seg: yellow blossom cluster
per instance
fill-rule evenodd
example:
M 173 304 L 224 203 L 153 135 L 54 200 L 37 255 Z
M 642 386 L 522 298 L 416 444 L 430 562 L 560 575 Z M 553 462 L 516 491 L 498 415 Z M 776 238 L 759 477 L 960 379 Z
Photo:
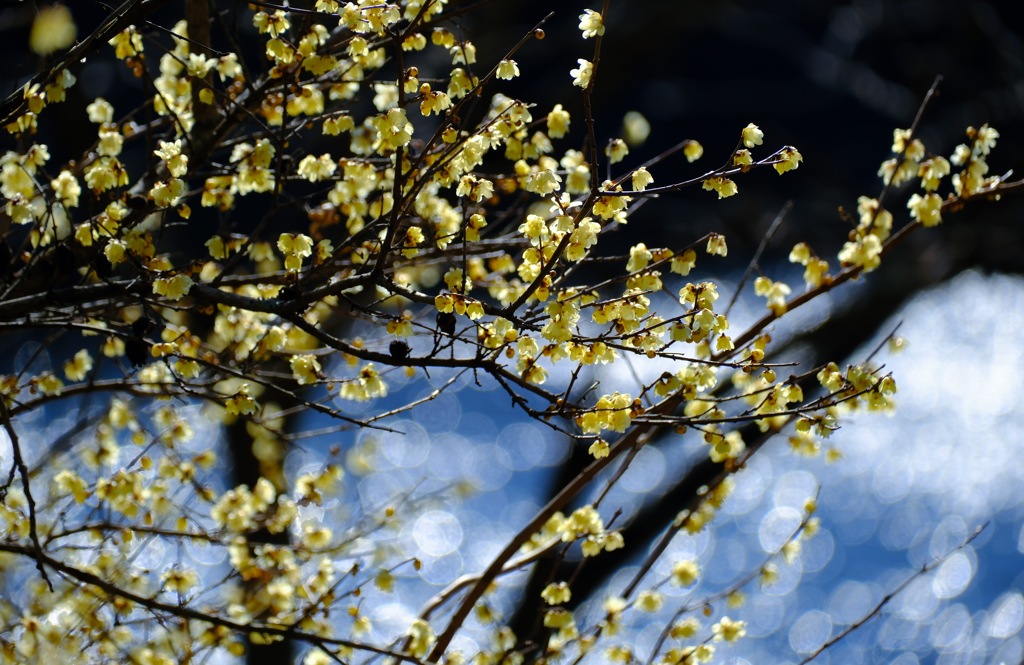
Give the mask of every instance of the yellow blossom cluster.
M 584 556 L 595 556 L 603 551 L 612 551 L 624 547 L 624 542 L 621 533 L 617 531 L 606 531 L 602 518 L 596 509 L 588 505 L 576 510 L 561 522 L 558 528 L 558 532 L 563 542 L 573 542 L 581 539 L 581 545 Z
M 577 418 L 577 423 L 583 433 L 590 434 L 598 434 L 606 430 L 617 432 L 623 432 L 629 427 L 633 418 L 641 413 L 641 408 L 630 395 L 621 393 L 614 393 L 600 397 L 596 404 Z
M 448 647 L 470 611 L 492 628 L 494 648 L 473 658 L 482 665 L 521 658 L 517 638 L 499 617 L 493 579 L 511 563 L 499 559 L 450 611 L 411 619 L 405 638 L 381 653 L 368 604 L 408 583 L 398 567 L 421 568 L 405 527 L 444 491 L 422 500 L 414 489 L 373 507 L 328 499 L 348 471 L 372 474 L 382 452 L 367 433 L 434 399 L 464 376 L 497 383 L 524 412 L 585 446 L 593 459 L 580 488 L 662 431 L 695 441 L 722 473 L 671 520 L 671 530 L 697 534 L 708 526 L 732 489 L 732 474 L 758 449 L 741 424 L 769 433 L 784 428 L 796 454 L 818 454 L 846 411 L 892 409 L 896 382 L 872 367 L 836 365 L 778 381 L 766 326 L 800 303 L 786 283 L 759 273 L 751 286 L 771 311 L 749 331 L 733 331 L 717 285 L 697 269 L 698 252 L 732 262 L 725 236 L 715 231 L 680 247 L 661 247 L 618 235 L 644 201 L 690 187 L 733 198 L 746 172 L 770 166 L 780 175 L 799 168 L 804 157 L 791 145 L 764 155 L 765 133 L 750 122 L 719 167 L 667 182 L 658 165 L 673 154 L 688 168 L 705 154 L 701 143 L 689 138 L 659 157 L 640 162 L 652 125 L 636 110 L 625 114 L 619 136 L 602 136 L 591 107 L 608 24 L 600 10 L 583 10 L 574 37 L 594 52 L 579 55 L 563 86 L 585 104 L 537 104 L 510 95 L 508 81 L 530 76 L 522 48 L 545 35 L 539 27 L 498 56 L 466 40 L 447 0 L 317 0 L 311 10 L 263 3 L 243 11 L 246 29 L 225 44 L 186 18 L 160 29 L 149 21 L 104 23 L 103 38 L 80 42 L 90 59 L 115 58 L 137 85 L 116 97 L 87 100 L 78 114 L 89 134 L 79 155 L 41 139 L 49 105 L 63 101 L 84 56 L 54 63 L 11 96 L 5 130 L 14 140 L 0 157 L 5 243 L 15 248 L 1 303 L 5 326 L 58 331 L 68 347 L 46 348 L 0 381 L 3 427 L 10 449 L 22 455 L 34 412 L 66 407 L 82 412 L 82 427 L 48 450 L 55 468 L 15 469 L 0 494 L 0 545 L 55 586 L 20 608 L 0 602 L 7 635 L 0 640 L 0 655 L 45 663 L 75 657 L 148 663 L 215 661 L 287 636 L 316 646 L 304 663 L 358 660 L 364 646 L 390 658 L 459 664 L 466 660 Z M 930 154 L 912 130 L 896 130 L 879 197 L 861 197 L 837 275 L 802 241 L 791 249 L 812 297 L 878 265 L 896 230 L 889 188 L 920 179 L 906 203 L 909 228 L 936 226 L 962 200 L 1001 191 L 986 162 L 1000 134 L 984 124 L 947 158 Z M 695 587 L 702 576 L 697 560 L 675 561 L 657 584 L 607 599 L 591 626 L 577 625 L 571 583 L 552 578 L 539 595 L 551 662 L 577 648 L 581 659 L 638 613 L 648 621 L 673 607 L 663 586 Z M 591 558 L 626 546 L 623 537 L 578 488 L 514 538 L 524 556 L 572 546 Z M 746 634 L 746 623 L 720 615 L 705 624 L 679 613 L 665 631 L 670 643 L 651 662 L 703 663 Z M 75 37 L 64 11 L 39 12 L 51 33 L 31 40 L 40 55 L 70 47 Z M 801 532 L 776 553 L 790 560 L 817 527 L 809 511 Z M 635 663 L 635 645 L 601 643 L 610 662 Z M 257 476 L 224 482 L 233 458 L 245 457 Z M 432 381 L 425 397 L 411 399 L 404 382 Z M 779 575 L 771 562 L 752 574 L 768 585 Z M 375 477 L 351 495 L 378 495 Z M 332 423 L 304 430 L 304 413 Z M 224 561 L 216 580 L 199 562 Z M 739 589 L 723 598 L 730 611 L 743 599 Z M 466 611 L 443 633 L 435 622 Z

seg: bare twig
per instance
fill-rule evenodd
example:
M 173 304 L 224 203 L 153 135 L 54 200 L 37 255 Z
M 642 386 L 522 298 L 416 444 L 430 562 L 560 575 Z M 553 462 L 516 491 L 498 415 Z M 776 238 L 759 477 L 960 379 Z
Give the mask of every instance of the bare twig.
M 979 536 L 989 523 L 985 522 L 968 535 L 966 539 L 949 552 L 935 560 L 925 564 L 882 598 L 882 599 L 872 610 L 826 642 L 803 660 L 798 665 L 806 665 L 837 643 L 878 615 L 888 604 L 914 581 L 942 564 L 957 552 L 965 548 Z

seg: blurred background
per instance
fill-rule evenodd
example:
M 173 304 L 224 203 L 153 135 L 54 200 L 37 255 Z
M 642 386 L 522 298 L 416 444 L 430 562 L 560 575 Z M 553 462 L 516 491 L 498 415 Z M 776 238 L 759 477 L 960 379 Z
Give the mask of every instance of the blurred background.
M 795 457 L 779 436 L 737 478 L 736 492 L 713 527 L 695 538 L 677 538 L 667 558 L 695 557 L 707 572 L 699 588 L 678 592 L 678 603 L 723 588 L 751 569 L 792 529 L 804 500 L 820 490 L 822 530 L 775 584 L 727 613 L 747 621 L 750 638 L 720 653 L 721 663 L 797 662 L 860 617 L 923 564 L 949 552 L 980 524 L 989 524 L 978 540 L 903 592 L 875 619 L 820 657 L 818 663 L 1024 663 L 1024 412 L 1021 350 L 1024 346 L 1024 196 L 970 206 L 927 233 L 916 233 L 875 272 L 772 331 L 787 343 L 787 359 L 860 361 L 896 326 L 909 343 L 904 354 L 879 357 L 901 385 L 895 417 L 865 417 L 833 436 L 841 462 Z M 969 125 L 991 124 L 1002 136 L 989 162 L 994 172 L 1024 174 L 1024 42 L 1014 3 L 948 0 L 705 2 L 611 0 L 594 101 L 599 141 L 620 136 L 625 113 L 639 111 L 652 125 L 648 142 L 632 148 L 620 174 L 684 138 L 702 142 L 706 156 L 691 166 L 679 154 L 651 169 L 657 186 L 696 176 L 726 160 L 747 122 L 761 126 L 766 149 L 794 144 L 805 158 L 799 170 L 782 178 L 766 169 L 738 179 L 739 196 L 722 201 L 696 187 L 651 201 L 636 212 L 614 243 L 681 246 L 711 230 L 727 234 L 730 257 L 709 267 L 728 299 L 777 212 L 790 200 L 794 207 L 768 245 L 759 268 L 797 288 L 801 273 L 785 260 L 794 242 L 807 241 L 823 257 L 834 257 L 851 226 L 839 210 L 855 211 L 858 195 L 879 195 L 878 165 L 889 156 L 893 129 L 908 127 L 935 77 L 943 76 L 939 95 L 927 108 L 918 134 L 930 152 L 949 156 Z M 367 467 L 345 500 L 375 506 L 416 481 L 468 481 L 475 493 L 467 502 L 438 506 L 395 537 L 428 553 L 423 570 L 405 579 L 392 603 L 378 606 L 375 631 L 404 630 L 420 602 L 459 575 L 479 569 L 546 500 L 557 478 L 572 473 L 580 452 L 507 408 L 507 397 L 466 381 L 403 421 L 404 438 L 355 434 L 342 442 L 348 450 L 366 450 Z M 459 36 L 476 42 L 480 66 L 494 62 L 545 17 L 546 40 L 529 42 L 515 57 L 523 74 L 506 92 L 536 104 L 535 118 L 561 102 L 573 113 L 573 132 L 562 146 L 583 145 L 581 102 L 568 74 L 579 58 L 592 58 L 593 41 L 579 38 L 578 14 L 601 6 L 571 1 L 494 0 L 458 19 Z M 662 442 L 641 454 L 609 502 L 623 508 L 632 543 L 654 538 L 665 519 L 645 519 L 650 512 L 670 510 L 674 484 L 694 463 L 693 453 Z M 64 121 L 50 125 L 48 141 L 89 142 L 83 104 L 99 95 L 117 104 L 127 73 L 106 60 L 82 63 L 69 102 L 53 109 Z M 38 64 L 26 49 L 26 33 L 38 3 L 22 2 L 0 8 L 0 83 L 5 94 L 17 89 Z M 593 574 L 592 595 L 579 598 L 579 612 L 596 617 L 602 595 L 622 587 L 637 563 L 628 559 Z M 104 3 L 82 0 L 70 4 L 83 36 L 109 11 Z M 763 313 L 749 286 L 737 306 L 732 328 L 740 329 Z M 632 640 L 642 658 L 657 637 L 657 618 L 633 626 Z M 536 606 L 520 604 L 516 590 L 530 584 L 524 575 L 513 581 L 502 611 L 513 617 Z M 426 394 L 432 387 L 415 381 L 394 392 L 395 401 Z M 319 459 L 313 451 L 288 458 L 294 471 Z M 906 194 L 895 193 L 890 204 L 899 225 Z M 222 3 L 229 12 L 244 10 L 240 3 Z

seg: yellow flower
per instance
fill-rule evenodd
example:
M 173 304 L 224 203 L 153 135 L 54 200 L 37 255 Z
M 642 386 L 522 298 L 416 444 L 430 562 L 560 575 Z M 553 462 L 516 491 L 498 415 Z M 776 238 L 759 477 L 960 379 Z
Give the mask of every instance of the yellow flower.
M 689 249 L 680 254 L 678 254 L 672 257 L 670 264 L 671 271 L 682 276 L 687 276 L 695 266 L 696 262 L 696 251 Z
M 640 113 L 636 111 L 629 111 L 624 115 L 623 122 L 623 132 L 625 140 L 629 145 L 636 146 L 643 144 L 649 136 L 651 129 L 649 121 Z
M 568 611 L 562 608 L 554 608 L 545 613 L 543 621 L 545 627 L 561 629 L 573 625 L 573 615 Z
M 97 193 L 119 186 L 128 185 L 128 174 L 121 164 L 115 157 L 102 156 L 85 168 L 85 174 L 86 184 Z
M 310 354 L 305 354 L 301 355 L 295 355 L 289 360 L 293 375 L 300 385 L 306 385 L 318 382 L 321 367 L 316 357 Z
M 923 196 L 916 193 L 912 195 L 908 201 L 907 207 L 910 209 L 911 217 L 919 221 L 924 227 L 930 227 L 938 225 L 941 221 L 941 216 L 942 200 L 940 196 L 932 191 Z
M 1000 135 L 998 131 L 987 124 L 985 124 L 976 130 L 972 128 L 968 128 L 968 135 L 974 134 L 976 150 L 982 156 L 987 156 L 995 146 L 996 142 Z
M 602 35 L 606 32 L 603 23 L 603 18 L 600 13 L 590 9 L 586 9 L 580 16 L 579 28 L 582 32 L 583 38 L 590 38 Z
M 684 587 L 692 585 L 698 578 L 700 571 L 699 567 L 696 561 L 690 560 L 685 560 L 674 563 L 671 575 L 671 580 L 674 585 Z
M 692 140 L 687 140 L 683 146 L 683 151 L 687 161 L 691 163 L 700 158 L 703 154 L 703 147 L 698 141 Z
M 331 529 L 327 527 L 318 527 L 311 524 L 307 524 L 303 525 L 302 542 L 304 547 L 316 550 L 321 550 L 330 546 L 333 537 L 333 533 Z
M 925 148 L 922 142 L 917 139 L 911 139 L 911 131 L 908 129 L 898 129 L 894 129 L 893 136 L 892 152 L 896 154 L 904 153 L 906 160 L 916 162 L 923 158 L 925 153 Z
M 588 453 L 596 459 L 601 459 L 607 457 L 610 453 L 610 447 L 608 443 L 602 439 L 596 439 L 591 445 L 588 450 Z
M 324 112 L 324 97 L 323 92 L 314 86 L 310 85 L 306 85 L 301 88 L 298 93 L 289 97 L 285 109 L 288 115 L 293 117 L 299 115 L 316 116 Z
M 451 294 L 445 293 L 436 295 L 434 303 L 437 310 L 442 313 L 451 313 L 454 309 L 454 299 Z
M 413 656 L 421 659 L 427 655 L 430 647 L 435 642 L 435 636 L 430 626 L 426 621 L 416 618 L 408 631 L 409 636 L 408 649 Z
M 804 281 L 810 288 L 814 288 L 823 284 L 828 276 L 829 265 L 827 261 L 815 258 L 811 260 L 806 264 L 806 268 L 804 274 Z
M 573 78 L 573 84 L 582 88 L 586 88 L 589 86 L 593 72 L 593 63 L 585 59 L 578 59 L 578 67 L 570 71 L 570 74 Z
M 944 157 L 936 156 L 920 163 L 918 174 L 921 179 L 921 185 L 923 189 L 930 192 L 937 189 L 942 177 L 950 174 L 950 163 Z
M 789 286 L 781 282 L 775 282 L 769 278 L 760 276 L 754 280 L 755 295 L 767 298 L 767 306 L 775 311 L 778 307 L 784 308 L 787 296 L 792 292 Z M 782 312 L 776 311 L 777 314 Z
M 93 361 L 91 356 L 84 348 L 76 353 L 74 357 L 65 364 L 64 369 L 65 376 L 71 381 L 80 381 L 84 379 L 93 366 Z
M 510 80 L 520 75 L 520 71 L 517 64 L 514 60 L 504 59 L 497 64 L 496 75 L 497 79 Z
M 70 495 L 74 497 L 75 502 L 79 504 L 84 503 L 89 496 L 88 483 L 74 472 L 67 470 L 63 470 L 56 475 L 53 479 L 53 484 L 63 495 Z
M 108 43 L 115 48 L 115 54 L 116 58 L 123 60 L 127 58 L 136 56 L 143 52 L 143 43 L 141 35 L 133 24 L 123 31 L 108 41 Z
M 476 321 L 483 317 L 485 313 L 483 308 L 483 304 L 479 301 L 474 299 L 463 299 L 467 302 L 465 315 L 471 320 Z
M 494 183 L 489 180 L 471 175 L 464 175 L 460 180 L 456 193 L 459 196 L 467 196 L 475 202 L 483 201 L 493 196 L 494 190 Z
M 158 149 L 153 152 L 165 162 L 169 171 L 174 178 L 179 178 L 187 173 L 188 156 L 182 153 L 182 148 L 181 139 L 170 142 L 160 141 Z
M 457 43 L 450 47 L 449 52 L 452 58 L 452 64 L 475 64 L 476 60 L 476 46 L 471 42 L 467 41 L 465 42 Z
M 789 261 L 793 263 L 798 263 L 805 266 L 810 260 L 812 256 L 809 246 L 805 242 L 800 242 L 794 246 L 789 255 Z
M 449 83 L 447 92 L 450 97 L 458 99 L 463 97 L 475 88 L 478 82 L 476 77 L 469 74 L 462 68 L 454 68 L 449 77 Z
M 609 162 L 613 164 L 616 163 L 621 162 L 629 152 L 626 142 L 621 139 L 617 138 L 610 140 L 605 149 L 605 153 L 609 158 Z
M 586 251 L 597 242 L 599 233 L 601 229 L 600 225 L 590 218 L 586 218 L 580 222 L 576 229 L 571 232 L 570 239 L 570 244 L 566 251 L 566 259 L 573 261 L 579 261 L 586 255 Z
M 355 127 L 354 121 L 352 117 L 348 115 L 343 114 L 323 120 L 322 133 L 326 135 L 338 135 L 344 132 L 352 131 Z
M 741 621 L 734 621 L 724 615 L 719 622 L 713 625 L 712 630 L 715 640 L 722 640 L 730 643 L 734 642 L 746 635 L 745 622 Z
M 480 230 L 487 226 L 487 222 L 485 216 L 480 213 L 474 213 L 470 218 L 464 230 L 465 232 L 466 240 L 471 242 L 480 240 Z M 486 190 L 478 189 L 481 194 Z M 493 190 L 493 183 L 488 182 L 491 186 Z
M 387 396 L 388 389 L 386 385 L 373 364 L 369 364 L 360 371 L 356 378 L 345 382 L 342 386 L 340 392 L 340 398 L 356 401 L 367 401 L 379 397 Z
M 50 372 L 46 372 L 31 380 L 32 385 L 45 395 L 60 395 L 64 385 L 62 380 Z
M 434 45 L 441 46 L 447 49 L 451 47 L 454 43 L 454 35 L 446 29 L 441 27 L 435 27 L 431 35 L 431 40 Z
M 50 183 L 53 190 L 54 194 L 66 208 L 74 207 L 78 206 L 81 192 L 81 187 L 74 175 L 70 171 L 64 170 L 55 178 Z
M 66 98 L 66 92 L 77 80 L 73 74 L 67 69 L 63 69 L 59 73 L 45 88 L 47 102 L 63 102 Z
M 791 170 L 798 168 L 799 164 L 802 160 L 802 155 L 793 147 L 787 146 L 782 150 L 778 156 L 779 161 L 773 164 L 773 167 L 780 175 Z
M 662 607 L 664 600 L 662 594 L 647 589 L 639 594 L 636 601 L 636 606 L 639 610 L 650 613 L 656 612 Z
M 90 122 L 98 124 L 112 123 L 113 119 L 114 110 L 112 105 L 103 98 L 97 98 L 85 108 Z
M 161 575 L 161 579 L 164 584 L 165 589 L 171 592 L 180 594 L 185 593 L 199 582 L 199 575 L 193 570 L 176 566 Z
M 452 106 L 451 98 L 445 93 L 431 90 L 428 84 L 421 85 L 421 92 L 423 96 L 420 106 L 421 114 L 428 117 L 431 113 L 440 115 L 444 111 Z
M 880 265 L 882 244 L 878 237 L 872 233 L 857 241 L 848 241 L 839 253 L 839 259 L 844 266 L 857 265 L 867 272 L 875 269 Z
M 570 125 L 570 114 L 564 110 L 561 104 L 556 104 L 552 111 L 547 114 L 547 128 L 549 137 L 554 138 L 562 138 L 567 132 Z
M 242 384 L 237 393 L 225 401 L 225 409 L 229 415 L 246 415 L 256 413 L 259 408 L 259 403 L 249 395 L 249 388 L 248 384 Z
M 745 444 L 739 431 L 732 431 L 724 436 L 717 434 L 712 436 L 712 445 L 708 456 L 716 463 L 729 459 L 735 459 L 742 453 L 745 448 Z M 724 339 L 730 341 L 727 346 L 731 346 L 731 340 L 727 337 L 723 335 L 718 340 Z M 719 350 L 732 350 L 728 348 L 725 349 L 719 348 Z
M 54 4 L 40 9 L 33 22 L 30 34 L 30 47 L 35 54 L 45 56 L 74 44 L 77 32 L 76 26 L 69 9 L 61 4 Z
M 121 152 L 123 144 L 123 137 L 116 127 L 102 127 L 98 132 L 99 139 L 96 150 L 99 155 L 111 157 L 117 156 Z
M 561 176 L 551 170 L 546 169 L 527 175 L 523 180 L 522 186 L 526 191 L 538 194 L 542 196 L 546 196 L 560 189 L 560 184 L 562 180 Z
M 617 596 L 610 596 L 605 599 L 603 606 L 604 610 L 610 615 L 617 615 L 622 613 L 627 608 L 628 604 L 624 598 Z
M 159 278 L 153 281 L 152 290 L 154 294 L 164 296 L 170 300 L 175 301 L 181 298 L 189 292 L 193 283 L 192 279 L 186 275 L 179 274 L 169 278 Z
M 550 583 L 541 593 L 542 599 L 549 605 L 558 605 L 567 602 L 571 599 L 571 590 L 565 582 Z
M 413 127 L 408 120 L 404 109 L 392 108 L 385 113 L 371 118 L 370 123 L 376 129 L 379 142 L 378 152 L 383 154 L 390 150 L 394 150 L 407 144 L 412 139 Z
M 286 16 L 285 12 L 281 10 L 277 10 L 271 15 L 261 11 L 255 14 L 253 20 L 253 25 L 259 30 L 260 34 L 270 34 L 270 36 L 275 38 L 279 36 L 290 28 L 290 23 Z
M 152 188 L 149 193 L 155 205 L 160 208 L 168 208 L 177 205 L 185 191 L 185 183 L 180 179 L 175 178 L 168 182 L 158 181 Z
M 763 141 L 763 133 L 757 126 L 750 122 L 741 132 L 741 138 L 743 143 L 746 148 L 752 148 L 758 145 L 761 145 Z
M 236 54 L 232 53 L 228 53 L 220 58 L 215 66 L 220 80 L 234 79 L 242 76 L 242 70 Z
M 104 248 L 104 255 L 112 265 L 116 265 L 124 260 L 126 247 L 124 241 L 120 240 L 110 240 Z
M 185 63 L 186 71 L 190 77 L 200 78 L 204 78 L 217 63 L 216 59 L 208 58 L 203 54 L 199 53 L 189 53 Z
M 316 182 L 330 178 L 336 171 L 337 165 L 332 159 L 330 154 L 326 153 L 317 157 L 310 155 L 306 155 L 299 163 L 297 167 L 296 173 L 305 179 L 310 182 Z
M 690 618 L 683 621 L 677 622 L 673 624 L 670 630 L 670 636 L 674 639 L 683 639 L 692 637 L 697 634 L 700 627 L 698 620 L 694 618 Z
M 312 238 L 303 234 L 282 233 L 279 237 L 277 244 L 279 250 L 284 254 L 293 254 L 300 257 L 307 257 L 312 253 L 313 243 Z
M 718 199 L 726 198 L 735 195 L 738 191 L 736 184 L 732 180 L 720 176 L 716 176 L 708 179 L 703 182 L 703 190 L 718 192 Z
M 727 246 L 725 236 L 717 233 L 712 233 L 708 241 L 706 250 L 709 255 L 727 256 L 728 249 Z

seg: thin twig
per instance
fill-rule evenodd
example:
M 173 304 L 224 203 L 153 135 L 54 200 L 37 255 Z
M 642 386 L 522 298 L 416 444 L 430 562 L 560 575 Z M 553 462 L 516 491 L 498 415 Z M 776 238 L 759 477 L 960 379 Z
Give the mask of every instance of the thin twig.
M 735 291 L 726 308 L 724 314 L 727 318 L 751 274 L 757 266 L 761 256 L 769 243 L 788 214 L 792 209 L 794 203 L 790 199 L 783 207 L 776 216 L 771 225 L 763 237 L 748 266 L 736 287 Z
M 984 529 L 988 527 L 989 522 L 985 522 L 974 530 L 968 537 L 952 550 L 941 557 L 926 564 L 891 591 L 868 613 L 832 638 L 799 663 L 799 665 L 806 665 L 815 659 L 825 651 L 861 627 L 880 613 L 883 608 L 914 581 L 939 566 L 957 552 L 965 548 L 981 534 Z
M 13 455 L 13 466 L 17 468 L 18 475 L 21 479 L 23 492 L 25 496 L 28 511 L 29 523 L 29 535 L 34 551 L 33 557 L 36 562 L 36 567 L 51 592 L 55 589 L 44 566 L 45 555 L 38 536 L 36 512 L 36 505 L 31 492 L 29 470 L 22 454 L 19 438 L 11 420 L 10 412 L 4 398 L 0 396 L 0 415 L 3 421 L 3 426 L 7 433 L 11 443 Z M 0 501 L 7 492 L 9 488 L 5 485 L 0 492 Z

